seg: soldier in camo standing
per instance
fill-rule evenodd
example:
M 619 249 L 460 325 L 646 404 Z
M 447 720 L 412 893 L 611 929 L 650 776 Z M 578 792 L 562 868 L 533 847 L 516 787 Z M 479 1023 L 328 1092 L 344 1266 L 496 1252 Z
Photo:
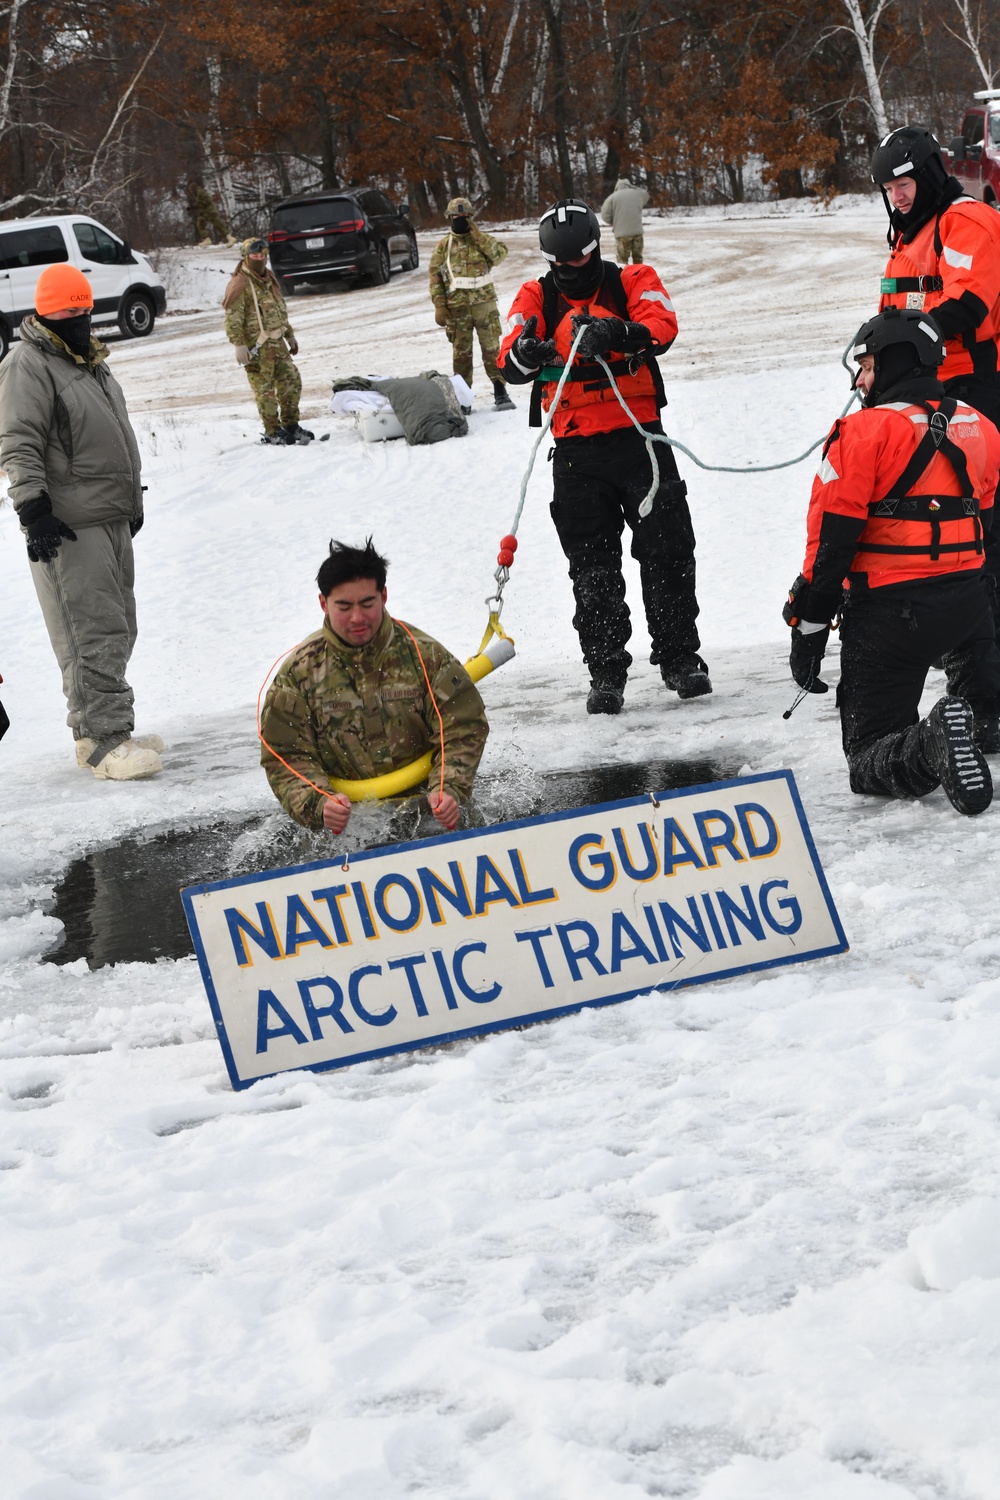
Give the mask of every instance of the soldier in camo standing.
M 420 630 L 393 620 L 385 609 L 387 560 L 378 554 L 369 538 L 363 549 L 333 541 L 317 576 L 324 624 L 289 654 L 266 695 L 261 726 L 263 765 L 272 790 L 289 816 L 306 828 L 341 834 L 349 821 L 352 804 L 345 795 L 322 795 L 306 782 L 325 788 L 331 778 L 361 780 L 400 770 L 430 750 L 432 759 L 428 780 L 414 791 L 424 793 L 435 819 L 449 832 L 458 825 L 462 802 L 469 797 L 488 733 L 484 704 L 464 668 L 443 646 Z M 440 710 L 444 733 L 444 788 L 441 792 Z
M 491 270 L 507 256 L 507 247 L 474 223 L 472 203 L 466 198 L 458 197 L 449 202 L 445 211 L 451 229 L 433 251 L 429 265 L 429 293 L 434 304 L 436 322 L 445 329 L 453 348 L 453 369 L 471 388 L 473 376 L 473 333 L 478 334 L 484 368 L 493 387 L 495 408 L 515 410 L 497 365 L 501 335 L 501 327 Z
M 257 238 L 243 241 L 241 261 L 229 281 L 222 300 L 226 335 L 235 348 L 236 360 L 244 367 L 265 429 L 260 442 L 273 445 L 308 444 L 315 435 L 298 424 L 301 377 L 291 357 L 298 353 L 298 345 L 276 277 L 267 264 L 267 241 Z

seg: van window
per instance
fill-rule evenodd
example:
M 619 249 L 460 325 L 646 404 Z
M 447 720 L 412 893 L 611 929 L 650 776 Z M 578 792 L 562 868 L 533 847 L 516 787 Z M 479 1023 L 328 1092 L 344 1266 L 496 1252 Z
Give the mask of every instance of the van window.
M 53 263 L 68 261 L 69 255 L 59 226 L 41 226 L 4 231 L 0 229 L 0 269 L 9 270 L 24 267 L 43 266 Z
M 349 198 L 332 198 L 301 204 L 277 207 L 273 215 L 273 228 L 288 233 L 300 233 L 313 229 L 318 230 L 356 219 L 358 210 Z
M 73 224 L 74 233 L 81 252 L 85 258 L 95 263 L 108 264 L 117 264 L 121 259 L 121 247 L 106 231 L 91 223 L 82 222 Z
M 996 146 L 1000 146 L 1000 112 L 992 114 L 989 118 L 989 140 L 991 145 Z

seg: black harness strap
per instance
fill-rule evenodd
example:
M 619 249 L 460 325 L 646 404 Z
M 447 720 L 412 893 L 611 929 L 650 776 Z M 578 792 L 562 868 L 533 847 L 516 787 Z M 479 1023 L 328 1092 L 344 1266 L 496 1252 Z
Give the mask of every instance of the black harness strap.
M 627 299 L 619 266 L 605 261 L 603 280 L 592 302 L 606 308 L 610 307 L 624 321 L 630 321 Z M 550 270 L 539 280 L 542 291 L 542 337 L 551 337 L 571 304 L 560 294 Z M 572 382 L 584 382 L 584 388 L 590 390 L 609 388 L 611 383 L 601 366 L 589 361 L 573 364 L 569 378 Z M 560 378 L 561 369 L 554 375 L 550 368 L 539 372 L 532 383 L 529 406 L 529 427 L 542 426 L 542 387 Z M 658 411 L 667 403 L 659 364 L 650 349 L 649 353 L 640 354 L 639 358 L 644 359 L 652 375 Z M 607 356 L 607 362 L 614 375 L 632 373 L 636 356 Z M 610 305 L 604 292 L 610 295 Z
M 916 292 L 939 292 L 943 290 L 943 278 L 936 275 L 923 275 L 912 277 L 882 277 L 880 290 L 883 295 Z
M 929 555 L 934 562 L 944 553 L 969 550 L 969 543 L 940 543 L 941 522 L 973 518 L 975 525 L 974 549 L 978 555 L 983 552 L 983 531 L 979 516 L 979 506 L 969 474 L 966 454 L 947 434 L 958 403 L 954 398 L 945 398 L 934 408 L 923 402 L 919 403 L 928 414 L 928 427 L 904 468 L 883 497 L 868 506 L 868 517 L 895 517 L 930 523 L 930 544 L 910 546 L 860 543 L 859 551 L 904 555 Z M 960 496 L 944 496 L 910 493 L 939 451 L 949 461 L 961 490 Z

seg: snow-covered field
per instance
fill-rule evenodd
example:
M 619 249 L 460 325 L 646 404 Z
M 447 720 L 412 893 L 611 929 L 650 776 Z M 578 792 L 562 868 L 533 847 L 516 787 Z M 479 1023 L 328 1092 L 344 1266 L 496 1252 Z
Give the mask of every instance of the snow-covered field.
M 524 390 L 512 415 L 477 409 L 467 438 L 428 449 L 362 445 L 348 420 L 325 415 L 330 379 L 353 372 L 411 373 L 448 363 L 419 272 L 373 288 L 295 297 L 307 423 L 331 439 L 302 450 L 262 449 L 245 382 L 221 334 L 217 303 L 234 253 L 193 251 L 159 257 L 176 309 L 147 341 L 112 346 L 145 452 L 148 521 L 136 544 L 140 637 L 131 672 L 140 725 L 166 737 L 164 776 L 136 785 L 100 784 L 75 768 L 58 681 L 10 507 L 0 507 L 0 693 L 14 722 L 0 749 L 0 1278 L 4 1494 L 22 1500 L 512 1500 L 598 1500 L 645 1495 L 725 1500 L 994 1500 L 1000 1492 L 1000 984 L 994 889 L 1000 808 L 964 821 L 942 797 L 888 805 L 849 794 L 832 693 L 781 719 L 793 695 L 779 604 L 800 563 L 811 463 L 760 476 L 703 473 L 682 457 L 698 535 L 703 634 L 716 694 L 686 705 L 662 690 L 639 619 L 625 716 L 588 719 L 564 564 L 547 514 L 548 466 L 533 476 L 505 618 L 519 657 L 484 685 L 493 728 L 483 768 L 503 778 L 511 813 L 537 771 L 658 758 L 734 758 L 749 769 L 793 768 L 852 951 L 839 958 L 625 1004 L 528 1029 L 323 1075 L 290 1074 L 232 1094 L 194 961 L 58 969 L 39 960 L 59 932 L 46 902 L 70 859 L 125 836 L 270 810 L 257 760 L 252 704 L 271 662 L 315 626 L 314 575 L 330 537 L 373 537 L 391 556 L 390 607 L 465 653 L 478 645 L 498 538 L 508 529 L 530 444 Z M 682 334 L 664 361 L 668 431 L 711 463 L 764 463 L 794 456 L 821 435 L 848 395 L 838 354 L 873 304 L 885 248 L 882 204 L 861 198 L 821 211 L 678 214 L 654 221 L 646 243 L 677 304 Z M 537 266 L 530 228 L 511 227 L 500 302 Z

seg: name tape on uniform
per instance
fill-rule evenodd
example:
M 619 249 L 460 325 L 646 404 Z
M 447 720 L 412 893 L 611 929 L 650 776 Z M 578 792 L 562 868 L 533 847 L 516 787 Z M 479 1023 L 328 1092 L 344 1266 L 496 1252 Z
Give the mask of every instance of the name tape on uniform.
M 634 996 L 844 952 L 848 945 L 817 856 L 791 771 L 779 772 L 562 812 L 337 859 L 186 888 L 181 895 L 230 1077 L 236 1089 L 292 1068 L 326 1069 L 628 999 Z

